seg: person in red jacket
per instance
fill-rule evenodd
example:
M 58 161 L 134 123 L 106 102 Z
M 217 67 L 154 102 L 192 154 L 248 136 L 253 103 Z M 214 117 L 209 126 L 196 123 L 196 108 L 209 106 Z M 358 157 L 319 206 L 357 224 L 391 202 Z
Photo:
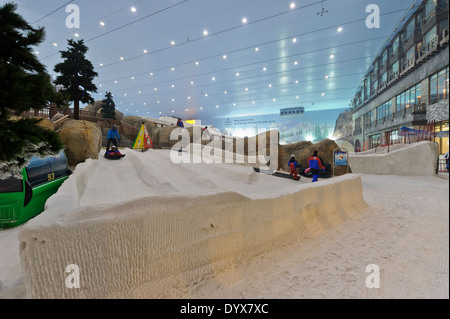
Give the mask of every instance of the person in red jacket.
M 321 159 L 318 155 L 318 151 L 316 150 L 314 150 L 313 155 L 308 159 L 308 163 L 309 163 L 313 178 L 312 182 L 317 182 L 319 177 L 319 174 L 321 170 L 325 171 L 325 167 L 323 164 Z
M 290 176 L 292 179 L 293 175 L 295 180 L 299 180 L 299 178 L 297 174 L 297 169 L 298 163 L 295 159 L 295 157 L 296 156 L 292 155 L 290 161 L 288 163 L 290 170 Z

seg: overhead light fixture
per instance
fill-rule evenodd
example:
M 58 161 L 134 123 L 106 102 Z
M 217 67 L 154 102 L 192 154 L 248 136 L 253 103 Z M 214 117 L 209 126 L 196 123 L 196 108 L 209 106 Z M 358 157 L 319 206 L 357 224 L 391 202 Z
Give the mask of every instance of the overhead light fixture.
M 55 42 L 54 41 L 53 46 L 57 47 L 59 45 Z
M 207 36 L 208 35 L 208 31 L 206 30 L 204 30 L 203 33 L 204 36 Z
M 239 72 L 237 72 L 236 75 L 238 78 L 240 76 Z
M 247 19 L 245 16 L 242 20 L 242 23 L 245 24 L 249 21 Z
M 290 4 L 290 9 L 295 9 L 296 5 L 296 4 L 297 3 L 293 2 L 291 3 Z
M 133 13 L 137 12 L 137 9 L 135 7 L 131 7 L 130 11 L 131 9 L 131 13 L 132 11 Z
M 330 55 L 330 59 L 334 59 L 336 57 L 333 55 L 334 54 Z
M 149 52 L 147 50 L 143 50 L 144 54 L 147 54 Z
M 172 44 L 170 45 L 175 45 L 175 42 L 173 41 L 169 42 Z
M 343 28 L 341 27 L 340 26 L 337 30 L 337 32 L 342 32 Z
M 259 50 L 258 46 L 257 48 L 256 46 L 255 51 L 258 52 Z
M 124 58 L 125 57 L 120 57 L 120 61 L 121 59 L 123 62 Z
M 296 43 L 297 41 L 296 37 L 295 39 L 294 37 L 292 40 L 293 43 Z
M 79 37 L 80 35 L 77 33 L 74 34 L 75 37 Z
M 223 59 L 227 59 L 227 55 L 223 55 L 223 57 L 222 55 Z
M 102 21 L 101 20 L 99 24 L 102 26 L 105 26 L 105 23 Z

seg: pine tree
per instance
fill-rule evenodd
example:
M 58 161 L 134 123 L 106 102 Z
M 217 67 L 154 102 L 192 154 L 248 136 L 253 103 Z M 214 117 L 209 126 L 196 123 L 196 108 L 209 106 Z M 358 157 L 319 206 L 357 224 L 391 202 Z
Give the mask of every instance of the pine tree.
M 56 80 L 55 83 L 64 87 L 62 91 L 66 93 L 74 104 L 74 119 L 79 120 L 80 102 L 87 103 L 94 103 L 94 100 L 89 92 L 97 93 L 97 87 L 92 82 L 98 75 L 94 70 L 92 63 L 86 59 L 85 55 L 88 49 L 84 44 L 84 40 L 75 41 L 69 38 L 68 43 L 69 47 L 67 51 L 60 51 L 61 57 L 65 60 L 55 66 L 54 71 L 61 74 Z
M 47 107 L 50 102 L 56 102 L 60 107 L 64 98 L 54 90 L 50 77 L 44 65 L 39 62 L 32 47 L 38 45 L 45 40 L 45 28 L 34 28 L 23 19 L 20 15 L 16 13 L 17 5 L 12 3 L 7 3 L 0 7 L 0 130 L 0 178 L 6 178 L 12 175 L 21 178 L 21 172 L 32 156 L 43 156 L 57 154 L 64 146 L 55 132 L 38 127 L 39 119 L 22 118 L 13 119 L 12 116 L 18 116 L 25 111 L 32 109 L 41 109 Z
M 115 103 L 113 100 L 112 94 L 109 92 L 107 92 L 101 106 L 102 109 L 101 112 L 102 113 L 104 118 L 108 118 L 111 119 L 116 120 L 115 114 L 116 116 L 115 107 Z

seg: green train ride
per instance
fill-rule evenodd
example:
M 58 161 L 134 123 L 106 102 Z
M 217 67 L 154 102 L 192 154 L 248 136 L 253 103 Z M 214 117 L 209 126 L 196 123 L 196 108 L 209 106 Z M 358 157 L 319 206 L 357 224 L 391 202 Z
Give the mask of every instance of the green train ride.
M 48 156 L 44 158 L 33 157 L 28 165 L 22 170 L 22 179 L 11 177 L 5 180 L 0 179 L 0 228 L 10 228 L 18 226 L 33 218 L 43 212 L 47 200 L 58 191 L 59 187 L 68 179 L 72 172 L 69 168 L 67 158 L 63 150 L 56 156 Z

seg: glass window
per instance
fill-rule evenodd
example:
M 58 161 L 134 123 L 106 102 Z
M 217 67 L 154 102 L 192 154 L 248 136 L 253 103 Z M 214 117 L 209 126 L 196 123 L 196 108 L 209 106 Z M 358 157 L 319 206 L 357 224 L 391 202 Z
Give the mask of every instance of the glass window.
M 425 6 L 425 17 L 428 17 L 434 10 L 437 5 L 437 0 L 428 0 Z
M 416 94 L 416 104 L 419 106 L 421 106 L 422 102 L 421 85 L 421 83 L 417 84 L 415 88 Z
M 414 46 L 412 47 L 407 51 L 406 58 L 408 62 L 410 62 L 408 61 L 414 58 Z
M 413 35 L 413 33 L 415 29 L 415 19 L 414 19 L 407 25 L 406 34 L 406 39 L 409 40 Z
M 394 41 L 392 45 L 392 51 L 394 55 L 398 50 L 399 44 L 399 37 L 397 36 Z
M 399 68 L 399 63 L 397 60 L 396 64 L 395 62 L 392 68 L 393 75 L 394 75 L 398 74 Z
M 430 104 L 432 104 L 437 103 L 438 99 L 438 94 L 437 89 L 438 91 L 437 78 L 437 73 L 430 78 Z
M 436 26 L 434 26 L 425 36 L 424 41 L 425 39 L 425 43 L 423 44 L 427 45 L 436 40 Z M 427 49 L 426 47 L 425 49 Z
M 381 81 L 383 82 L 383 83 L 387 81 L 387 74 L 385 71 L 382 75 Z
M 58 157 L 49 157 L 43 158 L 34 157 L 30 160 L 30 164 L 26 168 L 28 179 L 32 187 L 38 186 L 61 177 L 68 175 L 67 170 L 68 168 L 67 161 L 63 151 Z
M 5 180 L 1 179 L 0 180 L 0 193 L 5 193 L 22 192 L 23 190 L 23 180 L 15 178 L 16 177 L 11 177 Z
M 446 74 L 446 70 L 443 70 L 438 73 L 437 85 L 438 93 L 438 100 L 443 100 L 447 98 L 446 83 L 447 76 Z

